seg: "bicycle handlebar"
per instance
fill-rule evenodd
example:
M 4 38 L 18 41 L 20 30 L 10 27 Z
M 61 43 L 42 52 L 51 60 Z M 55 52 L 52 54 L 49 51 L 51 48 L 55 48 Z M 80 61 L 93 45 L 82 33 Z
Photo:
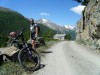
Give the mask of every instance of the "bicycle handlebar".
M 21 37 L 25 28 L 21 28 L 20 30 L 16 31 L 16 37 L 14 37 L 11 43 L 11 47 L 13 43 L 17 43 L 19 38 Z

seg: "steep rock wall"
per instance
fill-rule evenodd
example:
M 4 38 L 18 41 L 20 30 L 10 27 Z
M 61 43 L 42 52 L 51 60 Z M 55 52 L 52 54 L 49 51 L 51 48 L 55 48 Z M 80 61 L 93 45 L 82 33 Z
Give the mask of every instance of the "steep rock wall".
M 84 41 L 84 44 L 89 45 L 91 48 L 96 49 L 100 49 L 100 0 L 90 0 L 88 4 L 85 8 L 83 12 L 82 11 L 82 16 L 81 20 L 77 22 L 77 27 L 76 34 L 77 32 L 76 40 L 83 41 Z

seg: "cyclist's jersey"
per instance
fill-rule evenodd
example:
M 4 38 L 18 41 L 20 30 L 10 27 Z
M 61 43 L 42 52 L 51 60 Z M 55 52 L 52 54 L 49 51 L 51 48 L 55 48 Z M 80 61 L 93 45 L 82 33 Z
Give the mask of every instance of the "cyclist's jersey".
M 37 27 L 37 24 L 33 24 L 35 25 L 30 25 L 30 29 L 31 33 L 35 33 L 36 32 L 35 28 Z

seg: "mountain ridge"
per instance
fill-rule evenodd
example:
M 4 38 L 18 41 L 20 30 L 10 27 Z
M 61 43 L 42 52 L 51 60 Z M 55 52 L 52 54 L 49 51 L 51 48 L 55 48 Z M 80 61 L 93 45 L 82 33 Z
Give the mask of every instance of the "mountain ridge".
M 9 8 L 4 7 L 0 6 L 0 11 L 9 12 L 17 12 L 15 11 L 14 11 Z
M 57 34 L 70 34 L 71 36 L 71 40 L 75 40 L 76 32 L 75 34 L 76 28 L 73 27 L 73 29 L 68 29 L 64 26 L 60 26 L 54 23 L 49 20 L 43 18 L 38 20 L 37 20 L 34 22 L 44 24 L 46 26 L 56 31 Z
M 61 33 L 65 33 L 65 32 L 69 31 L 69 29 L 65 29 L 67 28 L 63 26 L 63 27 L 54 23 L 49 20 L 43 18 L 35 21 L 37 22 L 35 23 L 41 23 L 47 26 L 47 27 L 51 27 L 50 28 L 57 31 Z

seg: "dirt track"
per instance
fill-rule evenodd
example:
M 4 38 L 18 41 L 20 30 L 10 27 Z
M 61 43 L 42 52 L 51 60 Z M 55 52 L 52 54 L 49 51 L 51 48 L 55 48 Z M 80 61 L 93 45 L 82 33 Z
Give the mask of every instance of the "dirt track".
M 46 58 L 43 58 L 42 60 L 42 64 L 46 65 L 44 66 L 46 67 L 42 68 L 35 72 L 30 75 L 100 75 L 100 56 L 94 53 L 89 50 L 85 49 L 87 48 L 82 47 L 74 42 L 75 41 L 62 41 L 64 42 L 57 43 L 57 44 L 53 46 L 49 49 L 46 51 L 53 51 L 51 52 L 46 54 Z

